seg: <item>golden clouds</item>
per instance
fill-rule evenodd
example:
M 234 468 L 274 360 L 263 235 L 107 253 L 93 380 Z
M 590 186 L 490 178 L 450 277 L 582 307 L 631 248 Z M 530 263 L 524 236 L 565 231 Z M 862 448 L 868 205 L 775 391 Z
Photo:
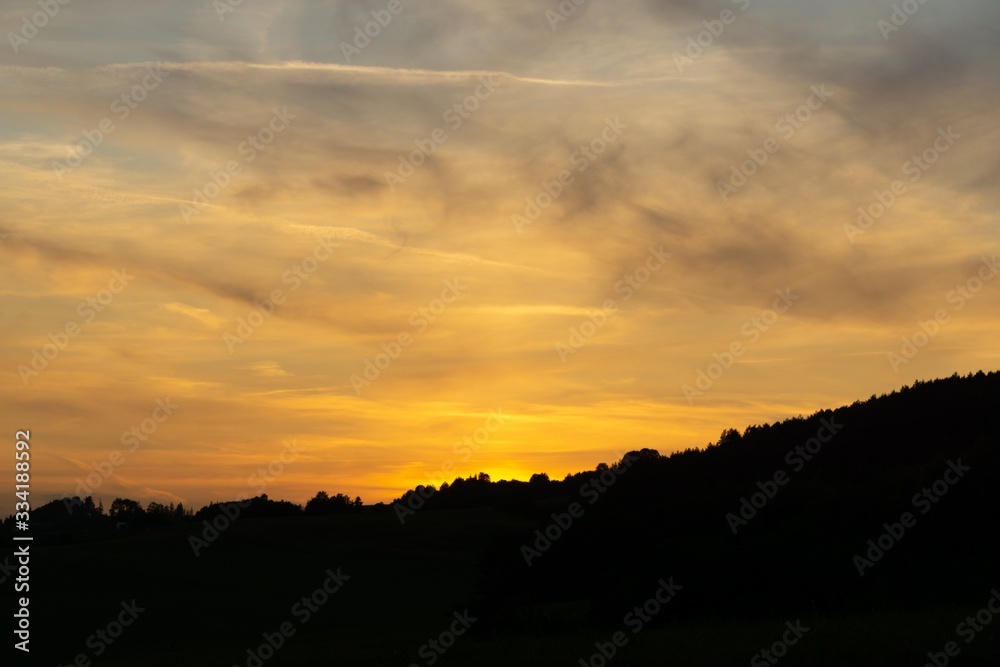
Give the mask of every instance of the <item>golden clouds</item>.
M 108 0 L 74 16 L 74 53 L 67 52 L 68 27 L 55 21 L 17 54 L 0 55 L 0 229 L 4 297 L 4 398 L 24 425 L 46 434 L 49 460 L 36 488 L 53 496 L 70 492 L 82 468 L 105 459 L 163 395 L 183 405 L 105 483 L 115 494 L 179 498 L 194 505 L 246 491 L 248 477 L 293 438 L 303 446 L 301 458 L 268 483 L 267 494 L 302 501 L 320 488 L 381 501 L 428 479 L 491 411 L 502 408 L 509 421 L 469 460 L 455 462 L 454 474 L 563 475 L 641 446 L 670 450 L 703 445 L 724 428 L 829 407 L 922 378 L 995 366 L 995 285 L 988 285 L 896 374 L 885 358 L 996 247 L 996 45 L 985 26 L 996 10 L 969 3 L 946 13 L 928 5 L 886 44 L 874 25 L 882 11 L 860 2 L 771 10 L 751 4 L 679 72 L 674 57 L 720 13 L 714 4 L 652 0 L 621 7 L 591 3 L 552 32 L 536 3 L 455 1 L 410 7 L 348 64 L 338 48 L 366 13 L 350 2 L 237 8 L 221 22 L 209 5 L 177 11 L 147 7 L 124 10 Z M 742 336 L 742 324 L 768 307 L 778 289 L 791 289 L 802 298 L 690 407 L 680 388 Z M 843 231 L 948 126 L 962 137 L 852 244 Z M 25 385 L 17 374 L 122 267 L 136 277 Z M 557 350 L 611 298 L 620 306 L 563 364 Z M 617 288 L 660 246 L 672 257 L 626 301 Z M 725 200 L 717 188 L 771 139 L 781 142 Z M 350 377 L 363 374 L 368 360 L 383 367 L 359 396 Z M 431 138 L 403 183 L 385 179 Z M 820 109 L 794 116 L 816 89 L 827 91 Z M 510 221 L 532 203 L 539 209 L 520 234 Z M 610 118 L 627 127 L 596 151 Z M 448 280 L 466 286 L 454 301 L 441 298 Z M 920 27 L 932 17 L 946 28 L 939 36 Z M 226 345 L 243 320 L 250 335 Z M 3 9 L 0 25 L 20 20 Z M 777 124 L 793 116 L 790 135 Z

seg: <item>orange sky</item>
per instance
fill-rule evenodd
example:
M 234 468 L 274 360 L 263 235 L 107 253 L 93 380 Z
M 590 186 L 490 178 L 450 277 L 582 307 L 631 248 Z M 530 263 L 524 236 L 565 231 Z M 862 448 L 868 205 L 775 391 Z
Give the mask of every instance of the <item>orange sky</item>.
M 385 2 L 247 2 L 220 16 L 209 1 L 174 7 L 97 0 L 64 6 L 27 40 L 34 3 L 15 1 L 0 9 L 6 41 L 0 49 L 0 239 L 3 432 L 31 428 L 35 504 L 83 489 L 108 504 L 117 495 L 193 506 L 257 492 L 302 503 L 320 489 L 386 502 L 416 484 L 486 471 L 496 479 L 573 473 L 642 446 L 667 452 L 714 441 L 723 429 L 813 412 L 924 379 L 1000 366 L 995 337 L 1000 289 L 992 263 L 997 254 L 997 7 L 971 2 L 924 6 L 895 32 L 884 27 L 892 2 L 588 2 L 562 21 L 545 14 L 559 3 L 407 2 L 386 23 Z

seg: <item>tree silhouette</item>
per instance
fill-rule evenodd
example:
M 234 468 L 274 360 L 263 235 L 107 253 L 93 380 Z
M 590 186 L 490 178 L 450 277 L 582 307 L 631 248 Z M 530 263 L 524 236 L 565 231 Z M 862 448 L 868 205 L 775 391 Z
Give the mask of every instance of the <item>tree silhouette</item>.
M 345 494 L 339 493 L 334 496 L 330 496 L 326 491 L 319 491 L 315 496 L 306 503 L 304 510 L 306 514 L 313 515 L 323 515 L 340 514 L 358 511 L 362 509 L 362 499 L 358 496 L 353 501 Z
M 110 508 L 109 513 L 110 518 L 117 522 L 123 522 L 133 524 L 139 524 L 145 517 L 145 512 L 139 502 L 131 499 L 115 498 Z

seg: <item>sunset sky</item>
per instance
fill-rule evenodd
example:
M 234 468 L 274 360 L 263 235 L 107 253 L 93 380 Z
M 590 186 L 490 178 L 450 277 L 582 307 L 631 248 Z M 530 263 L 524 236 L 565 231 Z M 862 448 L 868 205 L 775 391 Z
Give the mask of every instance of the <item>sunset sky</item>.
M 199 506 L 245 493 L 303 502 L 321 489 L 383 502 L 420 483 L 487 471 L 495 479 L 566 475 L 645 446 L 665 452 L 706 445 L 723 431 L 853 402 L 918 380 L 999 367 L 1000 152 L 1000 4 L 974 0 L 893 3 L 888 0 L 659 0 L 562 2 L 517 0 L 196 1 L 52 0 L 51 18 L 34 2 L 11 0 L 0 6 L 0 243 L 3 431 L 13 453 L 15 429 L 32 429 L 33 505 L 74 492 L 96 465 L 109 473 L 84 490 L 109 504 L 115 496 Z M 0 512 L 13 511 L 13 494 L 4 493 Z M 2 469 L 10 479 L 14 456 L 5 454 Z

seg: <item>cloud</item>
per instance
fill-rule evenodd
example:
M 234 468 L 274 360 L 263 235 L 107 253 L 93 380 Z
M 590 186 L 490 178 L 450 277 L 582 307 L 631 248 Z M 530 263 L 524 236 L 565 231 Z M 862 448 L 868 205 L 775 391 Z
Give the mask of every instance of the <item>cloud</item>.
M 272 378 L 283 377 L 291 377 L 293 374 L 283 369 L 280 365 L 275 362 L 259 362 L 251 366 L 251 370 L 257 375 L 261 377 L 268 377 Z
M 384 2 L 244 3 L 221 20 L 208 2 L 179 8 L 94 0 L 86 11 L 69 4 L 18 54 L 0 53 L 5 112 L 0 120 L 1 276 L 11 306 L 0 320 L 0 358 L 13 377 L 0 394 L 28 421 L 46 424 L 55 467 L 45 493 L 68 491 L 80 463 L 108 456 L 123 431 L 148 416 L 156 397 L 170 394 L 185 406 L 128 463 L 126 492 L 202 504 L 207 488 L 238 494 L 253 463 L 267 462 L 289 436 L 308 443 L 310 467 L 275 481 L 274 493 L 302 501 L 318 490 L 377 493 L 385 501 L 422 479 L 489 408 L 501 405 L 516 417 L 460 475 L 495 466 L 497 478 L 546 470 L 556 476 L 612 459 L 613 450 L 655 445 L 665 451 L 704 444 L 722 430 L 847 402 L 912 380 L 995 365 L 995 286 L 989 283 L 898 376 L 884 356 L 976 271 L 981 255 L 996 253 L 998 48 L 993 31 L 1000 9 L 978 2 L 928 3 L 885 40 L 876 22 L 892 13 L 892 2 L 647 0 L 623 5 L 588 2 L 553 32 L 544 12 L 556 3 L 461 0 L 409 4 L 349 63 L 341 48 Z M 679 391 L 787 287 L 802 297 L 698 403 L 691 407 Z M 82 330 L 27 386 L 13 376 L 71 320 Z M 609 299 L 620 307 L 564 365 L 555 350 Z M 123 266 L 137 278 L 90 322 L 76 312 Z M 725 8 L 737 18 L 679 70 L 676 58 Z M 949 126 L 961 138 L 915 180 L 908 169 Z M 668 263 L 625 300 L 623 288 L 645 262 L 651 246 L 672 254 Z M 850 240 L 844 228 L 884 198 L 896 180 L 906 186 L 862 235 Z M 112 106 L 159 66 L 167 76 L 125 116 Z M 377 359 L 386 368 L 359 394 L 350 380 Z M 260 324 L 231 351 L 222 337 L 252 318 Z M 748 164 L 770 138 L 781 145 L 763 164 Z M 386 365 L 380 355 L 406 334 L 413 340 Z M 449 279 L 469 287 L 448 304 L 440 295 Z M 746 181 L 724 199 L 719 188 L 743 168 Z M 52 164 L 81 153 L 81 166 L 57 175 Z M 533 207 L 538 212 L 519 234 L 511 219 Z M 626 125 L 614 142 L 601 138 L 609 121 Z M 264 317 L 260 304 L 278 291 L 283 301 Z M 802 115 L 817 86 L 832 94 Z M 276 110 L 292 117 L 280 132 L 269 127 Z M 5 6 L 0 23 L 17 26 L 21 13 Z M 208 198 L 187 221 L 178 207 Z M 406 164 L 414 169 L 400 184 L 388 178 Z M 484 97 L 482 79 L 500 84 Z M 563 170 L 573 178 L 555 190 Z

